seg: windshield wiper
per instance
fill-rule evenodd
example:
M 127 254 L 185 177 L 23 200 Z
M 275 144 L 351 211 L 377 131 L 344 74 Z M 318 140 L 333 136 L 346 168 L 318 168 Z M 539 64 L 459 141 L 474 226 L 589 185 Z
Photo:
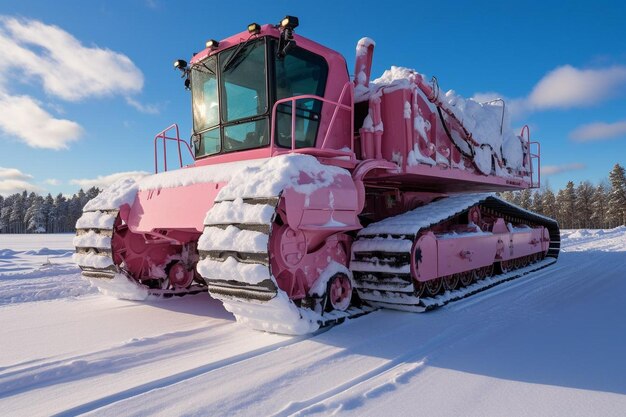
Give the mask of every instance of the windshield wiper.
M 240 43 L 237 48 L 234 52 L 228 59 L 224 65 L 223 70 L 225 72 L 232 68 L 236 68 L 243 60 L 244 56 L 240 57 L 240 53 L 243 51 L 253 38 L 252 34 L 244 43 Z M 252 45 L 254 46 L 247 52 L 246 56 L 253 50 L 256 45 Z M 235 59 L 241 57 L 236 62 Z
M 193 64 L 192 70 L 200 71 L 201 72 L 205 72 L 199 67 L 204 67 L 207 71 L 209 73 L 215 76 L 216 74 L 215 70 L 212 69 L 203 62 L 202 62 L 194 65 Z

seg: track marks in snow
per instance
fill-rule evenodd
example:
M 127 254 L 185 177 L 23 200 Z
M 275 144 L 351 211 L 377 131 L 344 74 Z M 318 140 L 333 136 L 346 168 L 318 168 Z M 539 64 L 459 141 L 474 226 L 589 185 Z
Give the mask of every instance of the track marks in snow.
M 274 417 L 293 416 L 305 416 L 317 414 L 328 415 L 336 415 L 342 411 L 353 410 L 366 405 L 367 400 L 374 399 L 391 393 L 396 390 L 398 386 L 407 384 L 424 368 L 425 360 L 417 362 L 406 362 L 398 363 L 394 361 L 387 365 L 375 369 L 345 384 L 309 400 L 304 402 L 289 403 L 284 409 L 273 415 Z M 335 398 L 341 395 L 341 400 Z
M 34 389 L 51 383 L 60 384 L 79 379 L 89 378 L 103 374 L 116 373 L 151 363 L 155 357 L 166 359 L 186 354 L 197 349 L 202 349 L 203 344 L 209 342 L 211 337 L 205 333 L 215 332 L 216 328 L 212 327 L 209 332 L 204 328 L 169 333 L 153 337 L 138 339 L 132 339 L 119 346 L 95 352 L 66 359 L 48 361 L 23 367 L 30 363 L 8 367 L 4 369 L 16 369 L 8 372 L 0 372 L 0 398 L 8 397 L 16 393 Z
M 177 373 L 142 384 L 128 389 L 117 392 L 58 413 L 54 414 L 55 417 L 68 417 L 91 412 L 111 404 L 130 398 L 136 397 L 154 390 L 166 388 L 175 384 L 179 384 L 202 375 L 210 373 L 217 370 L 256 358 L 270 352 L 299 342 L 307 338 L 306 336 L 290 338 L 284 341 L 236 355 L 201 366 Z M 157 356 L 161 361 L 162 357 Z
M 525 286 L 537 280 L 545 280 L 555 273 L 565 268 L 565 266 L 562 266 L 558 263 L 548 266 L 546 269 L 533 272 L 528 275 L 517 278 L 511 281 L 505 282 L 480 293 L 471 296 L 467 298 L 456 301 L 441 308 L 451 311 L 461 311 L 483 302 L 492 298 L 520 287 Z

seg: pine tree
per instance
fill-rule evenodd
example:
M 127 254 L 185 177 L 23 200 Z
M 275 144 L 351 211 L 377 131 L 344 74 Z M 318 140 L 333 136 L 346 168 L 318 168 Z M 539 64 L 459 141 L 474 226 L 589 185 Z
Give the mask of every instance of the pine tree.
M 60 192 L 55 199 L 54 204 L 54 218 L 53 233 L 62 233 L 66 231 L 65 229 L 67 217 L 67 202 L 65 198 Z
M 4 230 L 6 226 L 4 219 L 2 216 L 2 212 L 4 208 L 4 205 L 5 201 L 4 197 L 0 195 L 0 233 L 4 233 Z
M 556 204 L 555 205 L 555 217 L 559 224 L 562 229 L 566 229 L 571 227 L 568 221 L 568 215 L 567 217 L 565 190 L 562 189 L 557 192 L 555 200 Z
M 44 216 L 44 220 L 45 228 L 47 233 L 53 233 L 53 219 L 56 215 L 54 207 L 54 200 L 50 193 L 45 197 L 42 211 Z
M 32 208 L 37 197 L 37 195 L 33 192 L 31 192 L 27 197 L 25 200 L 24 205 L 23 221 L 25 226 L 25 230 L 27 231 L 28 229 L 28 225 L 31 221 L 31 217 L 33 216 L 34 212 Z
M 12 217 L 12 210 L 14 201 L 18 196 L 18 194 L 14 194 L 9 196 L 5 198 L 4 205 L 0 213 L 0 223 L 2 227 L 4 233 L 12 233 L 10 218 Z
M 593 209 L 592 205 L 594 192 L 594 188 L 587 180 L 579 184 L 575 192 L 575 222 L 574 227 L 581 228 L 589 228 L 593 227 L 592 222 Z
M 608 202 L 607 215 L 610 227 L 616 227 L 622 225 L 626 225 L 626 177 L 624 168 L 618 164 L 615 165 L 609 174 L 609 180 L 611 184 L 611 189 L 609 193 Z
M 44 217 L 42 210 L 44 203 L 44 199 L 40 196 L 36 196 L 32 204 L 27 210 L 26 214 L 27 222 L 27 226 L 26 230 L 31 233 L 38 233 L 45 232 L 45 228 Z
M 0 197 L 0 213 L 2 213 L 2 210 L 4 206 L 4 198 L 1 194 Z M 1 215 L 0 216 L 0 233 L 3 233 L 4 226 Z
M 543 195 L 541 191 L 542 190 L 535 190 L 532 194 L 532 202 L 530 208 L 530 210 L 536 213 L 540 214 L 544 214 L 543 205 Z
M 11 211 L 9 219 L 9 229 L 10 233 L 23 233 L 24 229 L 23 225 L 24 209 L 24 201 L 28 195 L 16 194 L 16 198 L 14 199 L 12 204 Z
M 601 182 L 594 190 L 593 196 L 592 207 L 592 217 L 591 215 L 592 223 L 594 228 L 606 228 L 608 227 L 606 219 L 607 201 L 607 194 L 604 186 Z
M 520 195 L 520 201 L 519 205 L 523 208 L 528 210 L 531 208 L 532 202 L 532 193 L 530 189 L 524 189 L 519 193 Z
M 75 227 L 76 222 L 82 213 L 82 207 L 86 202 L 85 194 L 83 192 L 82 195 L 83 196 L 75 195 L 68 201 L 68 211 L 66 225 L 66 229 L 70 231 Z M 81 200 L 85 202 L 85 203 L 81 203 Z M 80 191 L 82 192 L 82 189 Z
M 499 197 L 509 202 L 512 202 L 513 200 L 513 192 L 511 191 L 503 191 L 505 192 L 498 193 Z
M 543 194 L 543 214 L 548 217 L 558 220 L 557 211 L 556 198 L 552 190 L 548 186 L 545 190 Z
M 86 195 L 86 201 L 82 203 L 82 207 L 83 206 L 90 200 L 96 197 L 101 191 L 99 188 L 95 187 L 91 187 L 91 188 L 87 190 Z
M 564 198 L 563 202 L 564 206 L 563 209 L 564 211 L 566 228 L 571 228 L 575 227 L 576 212 L 575 209 L 576 193 L 574 184 L 572 181 L 568 181 L 564 190 Z

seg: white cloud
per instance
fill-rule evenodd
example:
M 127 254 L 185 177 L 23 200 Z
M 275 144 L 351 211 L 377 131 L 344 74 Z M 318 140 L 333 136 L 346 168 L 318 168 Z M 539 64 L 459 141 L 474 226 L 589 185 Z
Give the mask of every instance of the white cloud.
M 24 173 L 17 169 L 0 167 L 0 195 L 12 195 L 10 194 L 20 193 L 25 190 L 29 192 L 42 192 L 41 188 L 29 182 L 33 177 L 30 175 Z
M 150 114 L 159 114 L 160 110 L 159 106 L 158 106 L 154 104 L 144 104 L 136 100 L 131 97 L 126 97 L 126 103 L 143 113 Z
M 583 142 L 601 140 L 609 139 L 621 136 L 626 136 L 626 121 L 620 121 L 612 123 L 599 122 L 583 125 L 577 128 L 570 133 L 570 138 L 578 142 Z
M 566 172 L 585 169 L 586 165 L 582 163 L 571 163 L 569 164 L 541 166 L 541 174 L 548 176 Z
M 40 193 L 42 190 L 41 188 L 35 185 L 25 181 L 17 180 L 0 180 L 0 195 L 6 196 L 17 193 L 20 193 L 24 191 Z
M 84 46 L 79 40 L 59 27 L 28 19 L 20 19 L 0 15 L 0 92 L 0 131 L 17 138 L 29 146 L 37 148 L 60 149 L 67 148 L 69 143 L 78 139 L 84 131 L 79 124 L 70 120 L 57 118 L 48 112 L 40 102 L 30 96 L 13 94 L 8 91 L 21 82 L 39 81 L 48 94 L 69 101 L 76 101 L 91 97 L 98 97 L 119 94 L 126 96 L 141 90 L 143 86 L 143 74 L 127 56 L 104 48 Z M 137 104 L 132 106 L 144 112 L 152 112 L 156 108 Z M 56 104 L 50 102 L 46 106 L 60 113 Z
M 0 180 L 8 179 L 17 180 L 29 180 L 33 178 L 32 175 L 26 174 L 15 168 L 8 168 L 0 167 Z
M 518 119 L 530 112 L 554 108 L 588 107 L 599 103 L 616 95 L 626 86 L 626 66 L 615 66 L 599 69 L 579 69 L 569 65 L 564 65 L 549 72 L 535 85 L 528 96 L 517 98 L 508 98 L 497 92 L 492 91 L 475 93 L 472 98 L 480 103 L 500 98 L 505 100 L 508 112 L 513 119 Z
M 141 91 L 143 84 L 143 74 L 127 56 L 110 50 L 96 47 L 85 47 L 75 37 L 56 26 L 45 24 L 39 21 L 0 16 L 0 48 L 3 52 L 0 56 L 0 70 L 25 72 L 29 76 L 40 79 L 46 92 L 65 100 L 74 101 L 89 97 Z
M 56 179 L 50 178 L 52 179 L 48 179 L 44 180 L 44 183 L 49 185 L 56 186 L 60 185 L 61 183 L 62 182 Z
M 579 69 L 568 65 L 557 68 L 545 75 L 533 89 L 528 98 L 529 105 L 539 109 L 556 108 L 586 107 L 596 104 L 613 96 L 618 88 L 626 83 L 626 66 L 614 66 L 602 69 Z
M 83 132 L 82 128 L 75 122 L 63 119 L 57 119 L 43 109 L 39 103 L 30 97 L 26 96 L 12 96 L 0 93 L 0 129 L 6 133 L 17 137 L 31 147 L 39 148 L 58 149 L 67 148 L 68 143 L 77 140 Z
M 148 172 L 142 171 L 131 171 L 125 172 L 116 173 L 104 176 L 99 176 L 95 178 L 91 179 L 74 179 L 69 182 L 72 184 L 79 185 L 82 189 L 87 189 L 95 186 L 102 189 L 120 179 L 127 178 L 133 178 L 137 179 L 149 174 Z

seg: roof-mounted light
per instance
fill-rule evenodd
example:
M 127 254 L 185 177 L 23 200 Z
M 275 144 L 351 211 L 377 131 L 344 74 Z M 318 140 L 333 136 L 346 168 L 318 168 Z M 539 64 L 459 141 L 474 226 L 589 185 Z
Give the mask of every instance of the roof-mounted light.
M 261 30 L 261 26 L 259 24 L 255 23 L 252 23 L 248 25 L 248 32 L 253 35 L 259 34 Z
M 175 69 L 178 69 L 182 71 L 185 71 L 187 67 L 187 63 L 185 60 L 179 59 L 173 63 Z
M 299 24 L 299 20 L 297 17 L 291 16 L 288 15 L 283 18 L 280 23 L 280 27 L 282 28 L 295 29 Z
M 213 39 L 211 39 L 206 42 L 206 47 L 210 49 L 215 49 L 219 47 L 219 42 Z

